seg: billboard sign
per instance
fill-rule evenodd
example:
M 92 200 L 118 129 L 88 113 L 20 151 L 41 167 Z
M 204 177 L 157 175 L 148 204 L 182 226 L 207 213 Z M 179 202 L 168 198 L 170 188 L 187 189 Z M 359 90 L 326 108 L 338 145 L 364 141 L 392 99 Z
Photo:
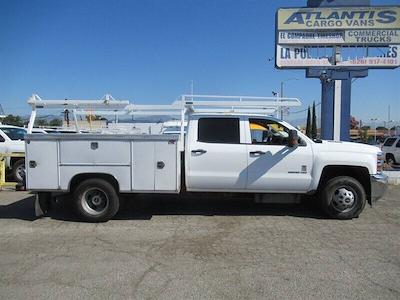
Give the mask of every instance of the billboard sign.
M 329 68 L 350 67 L 394 68 L 399 66 L 398 49 L 400 45 L 400 6 L 330 7 L 284 8 L 278 9 L 276 16 L 276 68 L 292 68 L 325 67 Z M 386 47 L 382 53 L 373 53 L 375 49 Z M 360 56 L 358 47 L 366 50 Z M 347 53 L 343 54 L 344 48 Z
M 400 66 L 400 60 L 399 56 L 400 46 L 396 45 L 387 47 L 384 52 L 381 48 L 376 49 L 372 55 L 368 55 L 366 47 L 364 54 L 350 55 L 346 56 L 341 54 L 335 55 L 335 47 L 318 47 L 296 46 L 287 46 L 277 45 L 277 58 L 276 63 L 278 68 L 296 68 L 319 67 L 337 68 L 346 67 L 358 67 L 381 68 L 395 68 Z
M 277 30 L 331 30 L 340 29 L 344 30 L 349 29 L 389 29 L 400 28 L 400 6 L 384 7 L 372 7 L 328 7 L 306 8 L 282 8 L 277 11 Z

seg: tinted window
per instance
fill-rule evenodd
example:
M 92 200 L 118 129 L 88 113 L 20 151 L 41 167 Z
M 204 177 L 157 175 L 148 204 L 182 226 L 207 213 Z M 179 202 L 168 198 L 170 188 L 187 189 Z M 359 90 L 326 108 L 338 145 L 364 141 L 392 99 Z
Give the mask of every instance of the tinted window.
M 0 142 L 5 142 L 5 140 L 0 134 Z
M 2 128 L 2 131 L 12 140 L 24 140 L 24 135 L 26 134 L 26 130 L 21 128 Z
M 198 122 L 198 141 L 202 142 L 215 143 L 228 143 L 233 144 L 240 143 L 239 122 L 239 118 L 201 118 Z
M 399 139 L 396 145 L 397 148 L 400 148 L 400 139 Z
M 389 147 L 393 145 L 396 140 L 396 138 L 390 138 L 386 140 L 383 146 L 387 146 Z

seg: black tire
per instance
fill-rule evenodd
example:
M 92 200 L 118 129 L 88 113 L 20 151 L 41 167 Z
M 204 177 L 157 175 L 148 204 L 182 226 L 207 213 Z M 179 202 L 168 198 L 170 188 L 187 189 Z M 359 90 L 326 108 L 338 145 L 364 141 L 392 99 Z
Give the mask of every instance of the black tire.
M 396 161 L 393 154 L 387 154 L 386 157 L 386 163 L 389 165 L 396 164 Z
M 364 209 L 366 202 L 366 193 L 360 182 L 352 177 L 344 176 L 339 176 L 329 180 L 322 189 L 320 193 L 320 203 L 323 210 L 327 215 L 333 218 L 342 220 L 356 218 Z
M 115 216 L 119 209 L 119 197 L 114 187 L 104 179 L 94 178 L 85 180 L 77 186 L 73 193 L 74 197 L 74 208 L 79 217 L 84 221 L 93 222 L 105 222 Z
M 16 161 L 15 161 L 12 166 L 12 176 L 13 180 L 21 184 L 24 184 L 25 180 L 25 161 L 24 159 L 20 159 Z

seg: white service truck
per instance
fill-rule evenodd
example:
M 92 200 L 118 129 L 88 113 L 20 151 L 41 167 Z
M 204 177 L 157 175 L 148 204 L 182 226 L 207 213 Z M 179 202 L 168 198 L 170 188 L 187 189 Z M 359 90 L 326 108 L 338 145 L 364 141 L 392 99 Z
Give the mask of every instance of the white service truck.
M 286 122 L 260 114 L 229 112 L 206 112 L 194 113 L 187 109 L 187 134 L 175 135 L 119 135 L 85 134 L 65 135 L 61 134 L 43 135 L 26 135 L 27 189 L 38 193 L 35 206 L 38 214 L 48 210 L 51 194 L 71 193 L 75 210 L 82 219 L 94 222 L 107 221 L 119 211 L 119 195 L 127 193 L 183 193 L 188 192 L 205 193 L 253 193 L 258 200 L 274 202 L 298 201 L 300 196 L 315 195 L 326 214 L 333 218 L 350 219 L 359 216 L 367 202 L 371 204 L 382 196 L 386 188 L 387 178 L 382 172 L 383 157 L 379 147 L 346 142 L 312 140 Z M 194 102 L 185 101 L 186 108 Z

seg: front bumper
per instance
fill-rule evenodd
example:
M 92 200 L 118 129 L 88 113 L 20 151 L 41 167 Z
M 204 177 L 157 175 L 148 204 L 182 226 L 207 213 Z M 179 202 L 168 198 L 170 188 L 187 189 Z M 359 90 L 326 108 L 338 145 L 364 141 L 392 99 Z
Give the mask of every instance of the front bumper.
M 370 175 L 371 189 L 371 196 L 370 201 L 371 199 L 371 204 L 375 202 L 383 196 L 387 188 L 388 180 L 388 176 L 382 173 L 378 174 Z

